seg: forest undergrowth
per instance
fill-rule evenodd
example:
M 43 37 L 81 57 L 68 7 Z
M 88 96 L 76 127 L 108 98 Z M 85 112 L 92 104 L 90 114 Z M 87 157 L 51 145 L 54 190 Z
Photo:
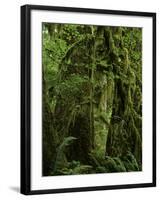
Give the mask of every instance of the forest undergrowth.
M 42 37 L 43 63 L 43 76 L 42 74 L 43 83 L 43 176 L 85 174 L 142 171 L 142 28 L 97 26 L 87 25 L 57 24 L 43 23 Z

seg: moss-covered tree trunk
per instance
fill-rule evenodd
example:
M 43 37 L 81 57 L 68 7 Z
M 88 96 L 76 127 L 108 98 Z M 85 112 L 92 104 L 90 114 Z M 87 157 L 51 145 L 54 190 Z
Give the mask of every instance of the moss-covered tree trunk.
M 67 174 L 78 173 L 72 167 L 78 163 L 78 167 L 85 165 L 90 165 L 90 168 L 93 173 L 100 172 L 105 172 L 130 171 L 141 170 L 142 158 L 142 102 L 141 95 L 142 91 L 141 84 L 142 75 L 141 66 L 141 43 L 138 41 L 141 31 L 136 28 L 93 26 L 46 24 L 49 36 L 46 40 L 47 48 L 46 47 L 45 62 L 48 63 L 51 59 L 53 64 L 48 64 L 49 70 L 47 71 L 48 83 L 43 77 L 43 175 L 51 174 L 56 175 L 65 173 Z M 49 88 L 47 84 L 53 81 L 52 86 Z M 60 48 L 65 46 L 65 51 Z M 52 39 L 54 43 L 50 45 Z M 56 44 L 58 52 L 55 49 Z
M 114 48 L 111 52 L 114 59 L 114 66 L 116 67 L 115 72 L 114 76 L 115 76 L 114 98 L 112 111 L 112 115 L 108 134 L 108 138 L 106 144 L 106 156 L 125 158 L 130 152 L 136 158 L 137 162 L 141 165 L 142 154 L 141 147 L 142 149 L 141 142 L 142 138 L 141 133 L 141 119 L 134 106 L 136 102 L 134 102 L 134 97 L 136 85 L 137 78 L 135 73 L 131 67 L 128 56 L 128 51 L 123 45 L 121 41 L 121 52 L 122 56 L 114 53 Z M 112 43 L 116 51 L 117 47 L 113 37 Z M 119 31 L 119 38 L 123 37 Z M 117 68 L 118 64 L 120 68 Z

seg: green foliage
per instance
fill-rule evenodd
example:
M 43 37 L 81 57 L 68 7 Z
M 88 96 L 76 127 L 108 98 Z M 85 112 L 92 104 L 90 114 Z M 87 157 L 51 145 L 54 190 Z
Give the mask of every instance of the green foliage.
M 66 25 L 68 24 L 64 25 L 63 34 L 63 38 L 67 43 L 67 44 L 71 45 L 70 44 L 74 43 L 82 38 L 82 36 L 79 32 L 78 30 L 78 26 L 72 25 Z
M 54 169 L 53 173 L 56 173 L 57 172 L 59 168 L 61 168 L 66 165 L 67 161 L 66 162 L 65 154 L 67 146 L 68 146 L 77 138 L 70 136 L 66 138 L 65 137 L 63 141 L 57 149 L 57 153 L 54 164 Z
M 137 162 L 134 156 L 131 152 L 128 152 L 123 158 L 117 157 L 110 157 L 108 156 L 106 157 L 107 161 L 106 163 L 109 171 L 114 172 L 126 172 L 135 171 L 139 171 L 138 163 Z
M 45 171 L 44 175 L 66 175 L 81 174 L 100 173 L 123 172 L 138 171 L 142 170 L 142 69 L 142 32 L 141 28 L 118 27 L 110 27 L 86 25 L 57 24 L 43 23 L 43 50 L 42 54 L 43 58 L 43 167 Z
M 66 99 L 74 98 L 76 97 L 80 97 L 80 94 L 81 96 L 83 91 L 82 88 L 83 90 L 83 85 L 88 81 L 88 77 L 86 76 L 83 77 L 75 74 L 71 74 L 71 75 L 66 78 L 68 79 L 64 79 L 66 80 L 60 82 L 59 85 L 57 85 L 56 89 L 57 95 L 61 96 L 62 98 L 64 97 Z
M 68 166 L 64 168 L 63 168 L 57 172 L 61 175 L 70 175 L 87 174 L 91 172 L 92 168 L 92 166 L 88 165 L 83 165 L 78 161 L 73 160 L 72 162 L 68 163 Z

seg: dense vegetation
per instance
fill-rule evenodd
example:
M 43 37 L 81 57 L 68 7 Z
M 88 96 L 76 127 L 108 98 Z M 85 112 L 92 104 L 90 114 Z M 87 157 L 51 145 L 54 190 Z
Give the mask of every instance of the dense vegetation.
M 142 170 L 142 69 L 142 32 L 141 28 L 120 27 L 112 27 L 85 25 L 57 24 L 43 23 L 42 38 L 43 36 L 43 138 L 43 176 L 58 175 L 121 172 L 138 171 Z

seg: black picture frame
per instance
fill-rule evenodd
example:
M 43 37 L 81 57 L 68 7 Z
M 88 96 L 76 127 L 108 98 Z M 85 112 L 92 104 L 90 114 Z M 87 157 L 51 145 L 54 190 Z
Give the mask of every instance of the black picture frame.
M 129 11 L 111 10 L 95 9 L 83 8 L 61 7 L 50 6 L 38 5 L 25 5 L 21 7 L 21 189 L 21 193 L 26 195 L 55 193 L 74 192 L 86 191 L 101 190 L 124 189 L 130 188 L 151 187 L 156 186 L 156 13 L 144 12 Z M 152 182 L 150 183 L 127 184 L 123 185 L 112 185 L 84 187 L 80 187 L 53 189 L 32 190 L 31 187 L 31 83 L 31 22 L 31 11 L 34 10 L 57 11 L 71 12 L 99 14 L 117 15 L 128 16 L 135 16 L 148 17 L 152 18 L 153 25 L 152 28 L 153 37 L 152 40 L 152 46 L 153 50 L 152 54 L 153 58 L 152 69 L 153 84 L 152 93 L 152 98 L 153 106 L 152 104 L 153 124 L 153 129 L 152 134 L 153 140 L 152 147 L 153 145 L 152 154 L 153 158 L 152 165 Z

